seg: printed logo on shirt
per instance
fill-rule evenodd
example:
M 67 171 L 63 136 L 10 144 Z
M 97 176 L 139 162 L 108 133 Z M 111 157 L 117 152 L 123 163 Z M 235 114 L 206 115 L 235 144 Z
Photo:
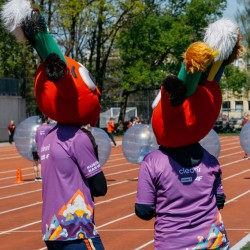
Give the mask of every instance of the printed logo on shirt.
M 41 150 L 41 154 L 43 151 L 43 155 L 42 153 L 40 159 L 41 161 L 49 158 L 49 153 L 47 152 L 46 154 L 46 151 L 49 151 L 50 147 L 50 144 L 46 146 L 42 146 Z
M 185 178 L 181 178 L 181 182 L 183 183 L 187 183 L 192 182 L 192 177 L 187 177 Z
M 45 154 L 41 156 L 41 160 L 44 160 L 49 158 L 49 154 Z
M 42 136 L 45 135 L 45 131 L 43 130 L 41 130 L 39 134 Z
M 188 174 L 190 174 L 191 172 L 191 174 L 200 172 L 201 171 L 200 167 L 196 167 L 192 168 L 183 168 L 179 170 L 179 174 L 183 175 Z
M 92 164 L 88 166 L 87 167 L 89 173 L 90 173 L 98 169 L 99 167 L 100 169 L 100 165 L 98 161 L 97 161 Z
M 195 180 L 197 181 L 201 181 L 203 177 L 204 176 L 197 176 Z
M 41 151 L 42 152 L 49 151 L 50 147 L 50 144 L 46 146 L 42 146 Z

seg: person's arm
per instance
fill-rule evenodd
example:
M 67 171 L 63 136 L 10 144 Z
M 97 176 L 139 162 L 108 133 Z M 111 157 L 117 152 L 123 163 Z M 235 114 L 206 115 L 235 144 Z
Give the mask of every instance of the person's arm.
M 154 175 L 152 168 L 150 167 L 146 161 L 143 161 L 140 167 L 138 179 L 137 194 L 135 205 L 135 213 L 139 218 L 144 220 L 148 220 L 152 219 L 155 215 L 155 198 L 156 200 L 155 193 L 156 193 L 155 188 L 153 181 Z
M 91 192 L 92 196 L 97 197 L 106 195 L 107 191 L 107 184 L 106 179 L 103 173 L 104 172 L 101 172 L 88 179 L 89 183 L 89 185 Z
M 155 206 L 149 205 L 139 204 L 135 203 L 135 213 L 139 218 L 144 220 L 148 220 L 152 219 L 155 215 Z
M 218 171 L 216 179 L 214 185 L 216 200 L 216 204 L 218 208 L 219 209 L 223 209 L 226 199 L 226 194 L 225 196 L 223 187 L 221 179 L 222 172 L 221 174 L 221 170 L 219 167 L 219 171 Z
M 93 197 L 104 196 L 107 192 L 107 186 L 106 179 L 102 170 L 100 164 L 98 160 L 98 156 L 95 152 L 95 145 L 94 137 L 90 134 L 86 133 L 88 132 L 82 130 L 81 132 L 79 131 L 78 135 L 75 139 L 72 145 L 72 150 L 70 153 L 73 159 L 77 164 L 81 173 L 82 177 L 87 179 L 89 186 L 90 191 Z
M 226 197 L 225 194 L 216 194 L 216 204 L 218 208 L 219 209 L 223 209 L 225 201 L 226 201 Z

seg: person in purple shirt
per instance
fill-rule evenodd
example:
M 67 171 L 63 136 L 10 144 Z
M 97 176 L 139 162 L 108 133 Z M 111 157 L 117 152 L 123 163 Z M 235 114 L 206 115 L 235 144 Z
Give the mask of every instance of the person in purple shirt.
M 43 115 L 41 117 L 41 123 L 43 123 L 39 126 L 37 128 L 35 135 L 36 149 L 32 152 L 34 163 L 35 181 L 42 181 L 41 173 L 40 154 L 40 150 L 44 139 L 48 133 L 52 128 L 52 126 L 47 123 L 49 123 L 49 119 L 47 116 Z
M 149 220 L 155 217 L 155 230 L 154 239 L 155 249 L 160 250 L 178 250 L 211 249 L 229 249 L 229 244 L 226 233 L 219 210 L 223 208 L 225 200 L 221 178 L 221 171 L 220 166 L 216 158 L 209 153 L 198 143 L 192 145 L 175 148 L 169 148 L 160 146 L 159 149 L 148 154 L 141 163 L 138 180 L 137 199 L 136 197 L 135 212 L 138 217 L 145 220 Z
M 44 140 L 40 153 L 41 157 L 43 184 L 43 190 L 42 194 L 43 198 L 42 227 L 43 238 L 49 250 L 58 249 L 67 250 L 90 249 L 103 250 L 104 248 L 94 220 L 94 197 L 106 195 L 107 189 L 106 179 L 99 164 L 95 141 L 90 132 L 77 126 L 57 124 L 49 133 Z

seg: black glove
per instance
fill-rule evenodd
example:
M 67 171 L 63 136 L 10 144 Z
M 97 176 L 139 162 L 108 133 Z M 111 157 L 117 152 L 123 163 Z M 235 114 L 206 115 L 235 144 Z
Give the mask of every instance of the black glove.
M 224 207 L 225 199 L 226 201 L 226 196 L 223 194 L 217 194 L 216 197 L 216 204 L 218 208 L 218 209 L 222 209 Z

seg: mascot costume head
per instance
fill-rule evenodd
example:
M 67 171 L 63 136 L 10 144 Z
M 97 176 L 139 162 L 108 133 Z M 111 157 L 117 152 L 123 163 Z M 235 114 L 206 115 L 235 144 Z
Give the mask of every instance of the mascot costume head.
M 242 38 L 238 26 L 227 19 L 221 19 L 209 25 L 205 32 L 204 42 L 196 42 L 190 45 L 183 56 L 184 58 L 182 66 L 178 76 L 172 75 L 168 75 L 163 82 L 161 89 L 153 104 L 152 127 L 158 144 L 168 148 L 172 148 L 183 147 L 197 143 L 208 134 L 213 127 L 219 115 L 222 102 L 222 96 L 219 84 L 221 77 L 226 65 L 230 64 L 239 56 L 242 51 L 242 46 L 239 44 Z
M 96 85 L 92 76 L 84 66 L 70 58 L 64 57 L 55 40 L 49 32 L 45 19 L 38 9 L 34 8 L 30 2 L 26 0 L 10 0 L 2 7 L 1 16 L 5 27 L 20 41 L 27 39 L 36 50 L 42 62 L 37 71 L 35 79 L 35 93 L 37 104 L 42 113 L 54 120 L 60 123 L 80 126 L 89 124 L 94 127 L 98 120 L 101 108 L 99 101 L 100 93 Z

